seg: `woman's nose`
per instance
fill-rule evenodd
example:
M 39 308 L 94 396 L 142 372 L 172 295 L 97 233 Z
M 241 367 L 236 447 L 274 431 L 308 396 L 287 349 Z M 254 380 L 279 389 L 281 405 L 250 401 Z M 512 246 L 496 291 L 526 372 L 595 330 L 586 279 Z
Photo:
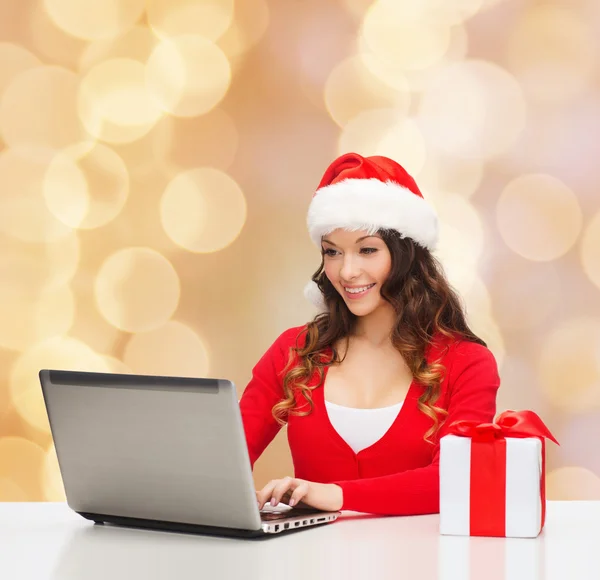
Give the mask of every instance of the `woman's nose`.
M 350 254 L 346 254 L 343 259 L 342 265 L 340 271 L 340 278 L 349 282 L 354 278 L 356 278 L 360 273 L 357 262 Z

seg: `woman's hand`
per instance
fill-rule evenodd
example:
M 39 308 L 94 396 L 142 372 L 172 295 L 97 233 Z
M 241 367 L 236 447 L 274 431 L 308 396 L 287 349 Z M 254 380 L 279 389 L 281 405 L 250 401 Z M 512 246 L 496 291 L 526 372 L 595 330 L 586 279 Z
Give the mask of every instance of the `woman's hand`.
M 256 492 L 259 509 L 262 509 L 268 500 L 273 506 L 281 502 L 297 507 L 311 507 L 326 511 L 339 511 L 343 504 L 343 495 L 342 488 L 335 484 L 327 484 L 312 482 L 298 478 L 286 477 L 282 479 L 271 480 L 262 490 Z

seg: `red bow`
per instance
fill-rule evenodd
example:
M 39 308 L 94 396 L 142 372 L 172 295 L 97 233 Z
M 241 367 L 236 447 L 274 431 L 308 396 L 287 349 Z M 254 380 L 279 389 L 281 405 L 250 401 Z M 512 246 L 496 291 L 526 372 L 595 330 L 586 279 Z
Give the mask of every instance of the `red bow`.
M 448 433 L 453 435 L 471 437 L 473 441 L 483 442 L 507 438 L 505 437 L 523 438 L 532 437 L 547 438 L 555 443 L 559 444 L 538 415 L 531 410 L 515 411 L 508 410 L 498 416 L 494 423 L 480 423 L 470 420 L 462 420 L 456 421 L 450 425 Z
M 545 437 L 559 444 L 539 416 L 532 411 L 506 411 L 500 414 L 494 423 L 481 423 L 469 420 L 456 421 L 449 426 L 448 434 L 471 438 L 470 513 L 470 534 L 474 536 L 505 536 L 506 464 L 506 438 L 520 438 L 537 437 L 541 439 L 542 449 L 542 469 L 540 486 L 542 507 L 541 529 L 544 525 L 546 508 L 545 491 Z

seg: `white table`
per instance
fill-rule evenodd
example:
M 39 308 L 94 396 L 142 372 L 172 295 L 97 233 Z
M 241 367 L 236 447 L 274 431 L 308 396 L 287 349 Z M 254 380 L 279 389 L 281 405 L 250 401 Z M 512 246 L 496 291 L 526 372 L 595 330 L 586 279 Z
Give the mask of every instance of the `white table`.
M 438 515 L 414 517 L 377 517 L 345 511 L 337 522 L 266 540 L 252 541 L 95 525 L 74 513 L 64 503 L 0 503 L 0 578 L 14 580 L 178 579 L 306 579 L 384 579 L 489 580 L 600 579 L 598 556 L 600 549 L 600 502 L 549 502 L 545 531 L 536 539 L 469 538 L 438 535 Z

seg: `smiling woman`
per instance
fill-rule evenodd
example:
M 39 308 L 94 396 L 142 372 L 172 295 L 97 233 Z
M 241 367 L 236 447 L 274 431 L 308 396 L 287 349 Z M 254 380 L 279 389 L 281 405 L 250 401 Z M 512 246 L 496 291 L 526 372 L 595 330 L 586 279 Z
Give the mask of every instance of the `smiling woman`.
M 347 300 L 359 300 L 364 297 L 378 284 L 382 284 L 387 279 L 391 266 L 391 256 L 380 236 L 370 235 L 362 236 L 354 241 L 355 233 L 339 230 L 329 235 L 330 239 L 322 239 L 323 246 L 322 253 L 325 258 L 325 269 L 326 275 L 336 289 Z M 363 281 L 357 279 L 362 271 L 366 275 Z M 368 247 L 368 242 L 372 242 L 373 247 Z M 338 243 L 334 243 L 331 239 L 336 239 Z M 344 260 L 344 255 L 349 256 Z
M 453 421 L 468 419 L 486 423 L 493 420 L 500 381 L 496 361 L 484 342 L 470 330 L 459 298 L 446 279 L 442 267 L 432 253 L 438 239 L 438 219 L 410 175 L 397 162 L 384 157 L 364 157 L 350 152 L 334 161 L 326 171 L 309 207 L 308 224 L 311 239 L 322 248 L 322 262 L 306 289 L 306 294 L 322 311 L 308 324 L 285 331 L 258 362 L 240 403 L 252 466 L 284 423 L 287 428 L 296 477 L 270 481 L 257 495 L 259 506 L 284 500 L 332 510 L 343 509 L 390 515 L 436 513 L 439 509 L 439 441 Z

